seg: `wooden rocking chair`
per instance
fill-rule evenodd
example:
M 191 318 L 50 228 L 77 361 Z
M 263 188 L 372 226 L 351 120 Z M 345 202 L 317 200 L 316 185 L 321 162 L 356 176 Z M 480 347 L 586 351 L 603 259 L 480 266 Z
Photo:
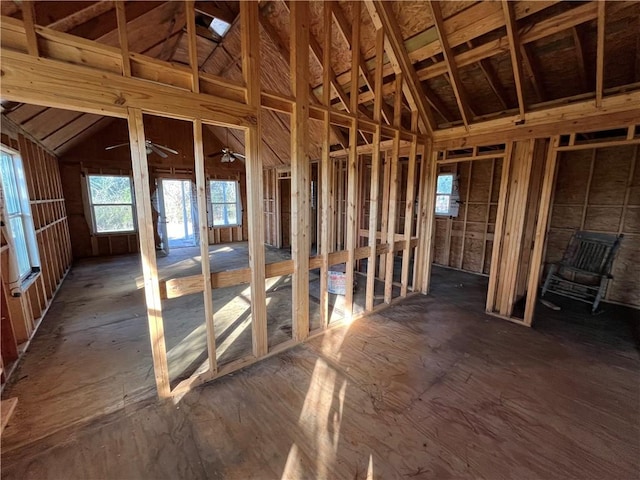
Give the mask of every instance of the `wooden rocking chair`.
M 541 296 L 548 291 L 592 304 L 592 314 L 596 312 L 599 304 L 606 291 L 608 280 L 612 279 L 611 270 L 615 254 L 624 235 L 605 234 L 578 230 L 572 237 L 561 261 L 551 266 L 544 283 Z

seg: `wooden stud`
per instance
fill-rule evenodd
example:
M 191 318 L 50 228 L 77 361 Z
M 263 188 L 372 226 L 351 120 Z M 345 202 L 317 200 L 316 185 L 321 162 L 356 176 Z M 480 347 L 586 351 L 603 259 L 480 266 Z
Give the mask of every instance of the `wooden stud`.
M 185 3 L 186 15 L 187 38 L 188 46 L 189 63 L 191 70 L 192 80 L 191 89 L 193 92 L 198 93 L 200 89 L 199 80 L 199 69 L 197 45 L 194 3 L 196 0 L 189 0 Z M 245 34 L 244 29 L 241 29 L 242 33 Z
M 524 319 L 524 323 L 529 326 L 532 324 L 538 292 L 540 277 L 542 271 L 544 246 L 546 241 L 547 228 L 553 190 L 555 183 L 555 178 L 556 166 L 558 155 L 557 148 L 559 144 L 560 136 L 555 136 L 550 143 L 546 160 L 540 201 L 538 212 L 536 230 L 531 259 L 525 308 Z
M 471 186 L 471 181 L 473 169 L 473 162 L 468 162 L 468 174 L 465 197 L 464 203 L 465 209 L 463 220 L 463 227 L 461 241 L 461 245 L 460 258 L 458 264 L 458 268 L 462 270 L 463 268 L 464 253 L 465 249 L 466 237 L 467 224 L 469 207 L 469 198 Z
M 331 127 L 329 109 L 324 112 L 323 127 L 322 154 L 320 166 L 321 182 L 320 180 L 321 202 L 320 252 L 322 259 L 320 285 L 320 316 L 323 329 L 328 327 L 329 320 L 328 285 L 330 238 L 330 218 L 334 215 L 331 207 L 330 188 L 331 181 L 330 168 L 331 159 L 330 154 L 330 141 Z M 330 107 L 331 98 L 330 91 L 330 77 L 332 30 L 332 2 L 325 2 L 323 6 L 324 22 L 324 53 L 322 61 L 323 71 L 323 103 L 326 107 Z
M 205 169 L 205 158 L 203 142 L 202 122 L 197 118 L 193 123 L 195 170 L 196 182 L 196 195 L 198 216 L 199 241 L 201 260 L 201 269 L 203 281 L 203 295 L 209 371 L 214 375 L 217 371 L 216 341 L 215 337 L 214 316 L 209 253 L 207 206 L 207 197 L 206 193 L 207 183 Z
M 506 147 L 505 155 L 502 166 L 500 188 L 497 213 L 495 225 L 494 237 L 489 277 L 489 282 L 487 291 L 486 312 L 493 312 L 497 293 L 496 289 L 498 281 L 499 270 L 502 247 L 503 231 L 505 228 L 505 219 L 506 207 L 509 191 L 509 182 L 511 166 L 511 160 L 513 149 L 513 143 L 509 142 Z
M 123 75 L 127 77 L 131 77 L 131 64 L 129 52 L 128 36 L 126 14 L 126 8 L 123 0 L 116 0 L 115 2 L 118 30 L 118 35 L 120 48 L 122 55 L 122 61 Z
M 602 105 L 604 83 L 604 59 L 605 37 L 606 19 L 605 15 L 606 5 L 606 1 L 598 1 L 597 20 L 597 40 L 596 63 L 596 107 L 601 109 Z
M 259 106 L 260 100 L 260 62 L 258 6 L 256 2 L 240 2 L 242 43 L 243 71 L 247 88 L 247 99 L 250 105 L 256 107 L 258 112 L 256 124 L 245 131 L 245 160 L 247 195 L 247 213 L 249 237 L 249 254 L 251 274 L 251 293 L 253 352 L 254 356 L 259 357 L 266 355 L 268 350 L 266 302 L 265 274 L 264 227 L 264 217 L 262 209 L 263 189 L 262 177 L 263 165 L 261 151 L 261 114 Z
M 380 149 L 374 147 L 380 145 L 381 141 L 381 134 L 379 126 L 374 133 L 373 142 L 371 175 L 370 179 L 369 228 L 368 244 L 370 249 L 367 265 L 367 280 L 365 302 L 365 311 L 372 311 L 374 307 L 375 286 L 377 257 L 376 254 L 378 214 L 380 207 L 379 203 L 380 187 L 380 170 L 382 157 Z M 379 29 L 376 34 L 376 62 L 374 86 L 375 89 L 373 119 L 378 123 L 381 119 L 381 107 L 383 103 L 382 92 L 384 45 L 384 29 Z M 392 120 L 389 115 L 387 121 Z M 386 205 L 382 204 L 383 210 Z
M 516 89 L 521 120 L 524 116 L 526 107 L 524 101 L 522 83 L 522 59 L 518 31 L 513 3 L 506 0 L 502 0 L 504 14 L 508 40 L 509 40 L 511 60 L 514 77 L 514 81 Z
M 417 156 L 417 134 L 413 139 L 409 156 L 405 205 L 404 234 L 404 245 L 402 255 L 401 280 L 401 297 L 406 297 L 408 290 L 408 281 L 411 243 L 413 219 L 415 200 L 415 176 Z M 414 270 L 416 267 L 414 257 Z
M 22 12 L 27 44 L 27 50 L 30 55 L 37 57 L 39 56 L 39 51 L 38 40 L 36 32 L 36 26 L 35 3 L 33 0 L 23 0 L 22 5 Z
M 152 222 L 138 221 L 138 228 L 148 319 L 155 378 L 159 397 L 164 398 L 170 395 L 169 373 L 168 369 L 162 313 L 162 306 L 158 278 L 153 227 Z M 142 110 L 129 108 L 129 130 L 137 219 L 152 219 L 151 208 L 151 200 L 148 177 L 148 168 Z
M 309 273 L 309 244 L 307 236 L 309 229 L 309 161 L 308 154 L 309 86 L 309 3 L 305 1 L 291 2 L 291 35 L 290 39 L 292 95 L 296 99 L 291 116 L 291 140 L 292 144 L 291 179 L 291 187 L 292 203 L 291 207 L 292 249 L 292 257 L 295 267 L 292 279 L 293 337 L 294 341 L 304 341 L 309 333 L 309 297 L 308 293 Z

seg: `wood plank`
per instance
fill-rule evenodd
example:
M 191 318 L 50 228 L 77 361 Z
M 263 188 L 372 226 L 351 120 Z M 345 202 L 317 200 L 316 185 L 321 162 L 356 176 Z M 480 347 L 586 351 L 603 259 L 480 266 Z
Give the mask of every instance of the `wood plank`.
M 127 28 L 126 11 L 124 0 L 117 0 L 115 1 L 117 23 L 119 44 L 122 56 L 123 75 L 127 77 L 131 77 L 131 64 L 129 54 L 128 32 Z
M 329 322 L 328 281 L 330 242 L 330 221 L 335 216 L 331 196 L 331 159 L 330 155 L 331 145 L 331 131 L 330 114 L 328 110 L 324 112 L 322 144 L 322 154 L 320 164 L 320 192 L 321 204 L 320 215 L 321 219 L 320 230 L 321 275 L 320 282 L 320 316 L 322 328 L 327 328 Z M 323 73 L 323 94 L 322 103 L 329 108 L 331 103 L 330 84 L 330 72 L 332 45 L 332 2 L 325 2 L 323 6 L 323 39 L 324 53 L 322 61 Z
M 190 119 L 197 117 L 222 125 L 246 127 L 255 123 L 256 109 L 243 104 L 211 95 L 197 94 L 173 87 L 133 78 L 125 78 L 118 75 L 48 59 L 32 57 L 18 52 L 2 49 L 0 55 L 3 61 L 2 69 L 4 74 L 0 89 L 3 99 L 60 108 L 69 108 L 84 112 L 126 118 L 128 108 L 139 108 L 165 116 L 169 111 L 175 116 Z M 75 78 L 73 83 L 68 82 L 68 78 Z
M 291 204 L 292 256 L 295 268 L 292 280 L 292 300 L 293 340 L 302 341 L 309 335 L 309 306 L 308 283 L 309 242 L 307 237 L 309 229 L 309 203 L 308 199 L 309 181 L 308 135 L 309 111 L 309 46 L 310 24 L 309 5 L 307 1 L 297 1 L 291 3 L 291 35 L 290 39 L 292 96 L 296 99 L 291 116 L 291 184 L 292 200 Z
M 417 136 L 415 136 L 411 148 L 409 159 L 407 178 L 405 208 L 404 231 L 404 243 L 402 255 L 401 280 L 401 288 L 400 297 L 406 297 L 408 290 L 408 284 L 409 266 L 411 247 L 412 229 L 414 213 L 415 199 L 415 178 L 417 155 Z M 417 268 L 417 266 L 414 259 L 414 268 Z
M 555 183 L 556 166 L 558 155 L 557 148 L 559 144 L 560 136 L 555 136 L 550 143 L 545 163 L 544 175 L 539 206 L 537 216 L 537 222 L 530 267 L 524 317 L 524 323 L 529 326 L 532 325 L 543 266 L 543 255 L 547 234 L 547 229 L 553 191 Z
M 602 103 L 604 84 L 604 57 L 605 41 L 606 19 L 605 13 L 606 9 L 606 2 L 597 2 L 597 40 L 596 63 L 596 108 L 602 108 Z
M 142 264 L 148 320 L 155 379 L 159 397 L 164 398 L 169 396 L 170 389 L 163 320 L 157 267 L 153 226 L 151 222 L 139 222 L 138 227 L 141 254 L 143 259 Z M 152 219 L 148 168 L 142 110 L 129 108 L 128 113 L 129 117 L 128 122 L 134 186 L 136 200 L 136 213 L 138 219 Z
M 38 41 L 36 33 L 36 25 L 35 12 L 34 8 L 35 4 L 34 0 L 23 0 L 21 7 L 24 25 L 26 37 L 27 51 L 30 55 L 37 57 L 39 54 L 39 50 Z
M 195 0 L 189 0 L 185 3 L 186 15 L 187 41 L 188 45 L 189 63 L 191 70 L 192 79 L 191 86 L 191 90 L 197 94 L 200 90 L 198 74 L 199 69 L 198 52 L 196 33 L 195 12 L 194 8 Z
M 114 0 L 100 0 L 67 16 L 47 25 L 47 28 L 63 32 L 68 32 L 78 26 L 90 21 L 111 10 L 114 6 Z
M 199 242 L 201 262 L 203 300 L 206 332 L 208 361 L 208 369 L 214 375 L 217 371 L 217 363 L 213 305 L 209 253 L 209 246 L 207 208 L 207 181 L 205 169 L 205 155 L 204 150 L 202 124 L 201 120 L 194 120 L 193 125 L 193 138 L 196 185 L 196 196 L 198 215 Z
M 262 147 L 261 132 L 262 121 L 260 109 L 260 63 L 258 5 L 254 2 L 241 2 L 240 7 L 242 40 L 243 74 L 247 90 L 247 101 L 258 110 L 257 123 L 245 132 L 245 141 L 248 226 L 249 234 L 249 263 L 251 271 L 251 294 L 253 353 L 257 358 L 266 355 L 268 350 L 265 278 L 264 219 L 262 202 L 263 196 L 263 184 L 262 180 L 263 164 L 261 151 Z

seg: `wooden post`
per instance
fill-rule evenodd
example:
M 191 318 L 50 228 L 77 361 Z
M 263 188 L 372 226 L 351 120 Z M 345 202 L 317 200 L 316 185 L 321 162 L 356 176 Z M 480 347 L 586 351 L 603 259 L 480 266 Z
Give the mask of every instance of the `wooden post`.
M 290 4 L 291 13 L 290 17 L 291 31 L 290 41 L 292 94 L 295 99 L 292 109 L 291 122 L 292 159 L 291 164 L 291 189 L 292 203 L 291 207 L 292 249 L 292 257 L 294 264 L 294 272 L 292 276 L 292 298 L 293 338 L 296 342 L 305 340 L 309 332 L 309 301 L 308 292 L 309 244 L 308 240 L 309 220 L 309 165 L 308 150 L 309 88 L 309 3 L 305 1 L 295 1 Z
M 322 328 L 327 328 L 329 320 L 328 297 L 328 275 L 329 267 L 328 263 L 329 245 L 330 216 L 333 210 L 330 206 L 330 187 L 331 183 L 330 170 L 330 136 L 331 130 L 330 113 L 327 109 L 324 113 L 323 123 L 322 156 L 320 165 L 321 173 L 321 206 L 320 210 L 321 218 L 320 242 L 321 266 L 320 291 L 320 315 Z M 323 78 L 323 103 L 326 107 L 330 107 L 331 95 L 330 81 L 331 47 L 332 39 L 331 35 L 332 25 L 332 2 L 323 3 L 324 23 Z
M 426 186 L 424 193 L 423 203 L 421 237 L 423 237 L 421 262 L 422 266 L 421 283 L 421 292 L 425 295 L 429 293 L 433 251 L 433 246 L 435 231 L 435 200 L 437 184 L 437 150 L 433 149 L 431 142 L 429 142 L 424 161 L 425 163 L 424 167 L 428 173 L 425 178 Z
M 115 4 L 116 10 L 118 33 L 119 41 L 122 57 L 123 75 L 129 77 L 131 76 L 131 65 L 129 51 L 127 25 L 125 5 L 123 0 L 116 0 Z
M 602 108 L 602 103 L 604 84 L 604 57 L 605 39 L 606 17 L 605 18 L 606 4 L 605 0 L 598 2 L 597 23 L 597 40 L 596 63 L 596 108 Z
M 356 223 L 358 160 L 358 123 L 357 116 L 352 119 L 350 127 L 348 165 L 347 169 L 346 238 L 347 257 L 345 282 L 346 286 L 344 312 L 346 320 L 351 319 L 353 308 L 353 294 L 355 259 L 355 250 L 358 236 L 357 231 L 360 227 Z M 360 21 L 353 21 L 352 26 L 352 59 L 350 105 L 352 113 L 358 113 L 358 91 L 357 87 L 359 80 L 360 27 Z M 353 2 L 353 14 L 355 19 L 360 20 L 361 2 Z
M 415 201 L 415 178 L 417 150 L 417 135 L 413 134 L 412 144 L 411 142 L 407 179 L 405 209 L 404 236 L 404 245 L 402 259 L 401 282 L 401 296 L 406 297 L 408 290 L 408 281 L 411 237 L 413 221 L 413 216 Z M 414 268 L 416 268 L 415 263 L 414 257 Z
M 367 281 L 365 303 L 365 307 L 366 311 L 372 311 L 374 305 L 376 269 L 377 222 L 379 207 L 379 186 L 381 155 L 380 149 L 381 135 L 380 123 L 375 130 L 373 139 L 372 164 L 370 182 L 369 233 L 368 243 L 370 250 L 367 265 Z M 379 29 L 376 34 L 376 65 L 374 85 L 374 105 L 373 118 L 375 122 L 381 123 L 381 113 L 383 101 L 382 94 L 384 47 L 384 29 Z
M 543 255 L 546 238 L 548 221 L 553 190 L 555 182 L 555 176 L 558 153 L 556 149 L 559 145 L 559 136 L 555 136 L 550 144 L 545 164 L 544 176 L 538 213 L 536 230 L 528 280 L 527 295 L 524 317 L 524 323 L 529 326 L 532 324 L 538 292 L 539 282 L 543 264 Z
M 214 323 L 214 316 L 209 255 L 208 228 L 206 191 L 207 185 L 205 170 L 205 159 L 204 154 L 202 124 L 201 120 L 197 119 L 193 122 L 195 168 L 199 233 L 199 242 L 201 257 L 201 269 L 203 277 L 203 293 L 205 322 L 207 338 L 208 356 L 209 370 L 213 376 L 217 371 L 217 365 Z
M 35 27 L 36 27 L 35 2 L 32 0 L 24 0 L 22 3 L 22 12 L 27 44 L 27 50 L 30 55 L 39 56 L 39 49 Z
M 256 122 L 245 131 L 245 148 L 246 158 L 245 162 L 247 190 L 247 217 L 249 237 L 249 264 L 251 272 L 251 297 L 253 353 L 256 357 L 265 356 L 268 350 L 265 275 L 263 192 L 262 174 L 263 170 L 262 158 L 260 154 L 261 140 L 260 87 L 259 74 L 260 70 L 258 8 L 257 2 L 240 2 L 241 19 L 243 72 L 247 88 L 247 98 L 249 105 L 256 107 L 257 111 Z
M 499 272 L 500 259 L 502 248 L 502 238 L 504 227 L 506 206 L 509 189 L 509 183 L 513 142 L 509 142 L 506 147 L 505 155 L 503 161 L 497 213 L 494 232 L 494 236 L 487 294 L 486 309 L 487 312 L 492 312 L 494 308 L 496 295 L 496 289 Z
M 199 93 L 199 70 L 196 31 L 194 1 L 195 0 L 188 0 L 185 4 L 188 48 L 189 62 L 191 68 L 192 78 L 192 92 Z M 243 29 L 241 29 L 243 34 L 246 34 Z M 243 11 L 241 7 L 241 17 Z M 256 32 L 254 36 L 258 36 Z
M 135 195 L 143 275 L 145 288 L 145 294 L 155 378 L 159 397 L 164 398 L 170 396 L 170 388 L 160 293 L 156 260 L 154 235 L 153 230 L 150 193 L 148 177 L 148 168 L 142 110 L 134 108 L 128 108 L 128 121 Z

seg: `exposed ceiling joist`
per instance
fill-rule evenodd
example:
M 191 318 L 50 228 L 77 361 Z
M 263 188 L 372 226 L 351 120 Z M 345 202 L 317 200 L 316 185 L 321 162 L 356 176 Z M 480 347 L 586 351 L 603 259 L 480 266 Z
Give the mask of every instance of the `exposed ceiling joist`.
M 91 20 L 113 9 L 114 5 L 114 0 L 100 0 L 68 16 L 62 18 L 48 25 L 46 27 L 63 32 L 68 32 L 74 28 Z

